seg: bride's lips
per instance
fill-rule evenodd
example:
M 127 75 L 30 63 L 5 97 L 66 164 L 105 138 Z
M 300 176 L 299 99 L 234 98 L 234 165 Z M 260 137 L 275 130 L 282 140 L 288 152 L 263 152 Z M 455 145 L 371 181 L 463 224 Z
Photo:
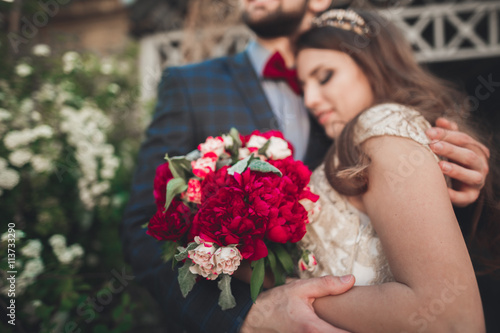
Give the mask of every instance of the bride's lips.
M 315 115 L 317 119 L 319 124 L 323 125 L 327 123 L 330 116 L 335 112 L 332 110 L 327 110 L 329 111 L 324 111 L 316 113 Z

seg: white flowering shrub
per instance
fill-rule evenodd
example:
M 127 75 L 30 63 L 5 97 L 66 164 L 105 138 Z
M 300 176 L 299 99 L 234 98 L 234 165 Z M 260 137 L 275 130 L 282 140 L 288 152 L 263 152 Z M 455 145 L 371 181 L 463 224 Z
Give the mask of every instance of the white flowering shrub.
M 132 322 L 132 303 L 126 288 L 90 320 L 77 312 L 88 297 L 94 298 L 110 284 L 113 269 L 121 272 L 124 267 L 118 231 L 123 207 L 126 201 L 132 175 L 133 163 L 143 132 L 144 116 L 140 114 L 137 83 L 134 71 L 136 56 L 133 48 L 118 56 L 103 58 L 90 54 L 82 54 L 72 51 L 60 54 L 43 44 L 33 46 L 30 54 L 19 57 L 6 57 L 6 45 L 3 41 L 0 45 L 0 210 L 2 223 L 0 227 L 0 298 L 4 303 L 9 301 L 7 271 L 12 271 L 7 260 L 8 244 L 8 224 L 15 225 L 16 231 L 16 324 L 28 332 L 49 332 L 64 331 L 64 325 L 73 321 L 82 331 L 127 332 Z M 13 328 L 0 324 L 0 331 L 7 331 Z

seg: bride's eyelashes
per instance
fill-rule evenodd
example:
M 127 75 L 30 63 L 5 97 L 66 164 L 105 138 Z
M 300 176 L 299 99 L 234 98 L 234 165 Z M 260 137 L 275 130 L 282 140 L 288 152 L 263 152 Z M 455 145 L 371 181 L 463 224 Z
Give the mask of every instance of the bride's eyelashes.
M 332 77 L 334 73 L 334 71 L 332 70 L 325 70 L 320 73 L 319 72 L 318 78 L 318 82 L 322 85 L 326 84 Z

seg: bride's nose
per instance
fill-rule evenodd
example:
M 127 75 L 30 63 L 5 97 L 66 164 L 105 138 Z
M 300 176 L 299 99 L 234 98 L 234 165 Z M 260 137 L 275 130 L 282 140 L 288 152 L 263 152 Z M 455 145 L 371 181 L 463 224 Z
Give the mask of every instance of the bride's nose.
M 310 86 L 305 85 L 307 86 L 304 86 L 304 102 L 307 109 L 314 113 L 314 110 L 320 105 L 321 101 L 321 95 L 318 88 L 308 85 Z

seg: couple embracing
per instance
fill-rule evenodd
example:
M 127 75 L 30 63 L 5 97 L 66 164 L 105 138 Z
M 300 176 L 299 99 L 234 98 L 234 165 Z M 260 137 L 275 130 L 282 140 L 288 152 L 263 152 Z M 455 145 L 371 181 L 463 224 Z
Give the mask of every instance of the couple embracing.
M 244 21 L 257 35 L 245 51 L 236 55 L 178 68 L 165 69 L 159 88 L 157 109 L 140 152 L 130 200 L 122 228 L 125 250 L 139 280 L 149 288 L 160 304 L 172 331 L 233 332 L 400 332 L 404 331 L 461 332 L 481 332 L 485 330 L 481 301 L 471 261 L 452 205 L 464 206 L 475 202 L 486 179 L 489 152 L 464 121 L 466 112 L 459 94 L 418 66 L 413 57 L 411 48 L 394 26 L 375 13 L 355 10 L 331 9 L 331 0 L 241 0 Z M 248 283 L 237 281 L 232 286 L 237 306 L 223 312 L 217 305 L 218 288 L 208 281 L 200 281 L 184 300 L 177 284 L 177 272 L 161 262 L 159 245 L 140 228 L 156 209 L 151 195 L 156 167 L 162 163 L 164 154 L 183 155 L 194 149 L 204 138 L 228 131 L 232 126 L 244 133 L 279 128 L 295 148 L 295 157 L 315 169 L 310 185 L 320 197 L 321 211 L 313 219 L 299 245 L 315 254 L 318 265 L 314 272 L 302 271 L 300 278 L 261 293 L 254 304 L 250 299 Z M 458 285 L 459 293 L 449 289 Z M 437 304 L 444 297 L 450 301 Z

